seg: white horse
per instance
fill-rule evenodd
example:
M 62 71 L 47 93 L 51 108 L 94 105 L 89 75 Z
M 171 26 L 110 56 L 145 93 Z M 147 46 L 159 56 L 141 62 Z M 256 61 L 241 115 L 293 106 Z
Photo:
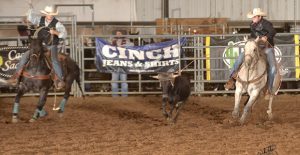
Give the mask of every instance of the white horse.
M 245 53 L 244 61 L 239 70 L 237 76 L 236 81 L 235 100 L 235 104 L 234 109 L 232 113 L 233 118 L 238 119 L 239 115 L 239 108 L 241 97 L 243 93 L 248 93 L 249 97 L 243 111 L 243 113 L 239 121 L 241 125 L 244 124 L 247 116 L 249 112 L 250 108 L 252 108 L 257 101 L 262 91 L 266 87 L 267 89 L 267 65 L 265 55 L 258 47 L 258 44 L 253 40 L 248 40 L 245 45 L 244 51 Z M 270 120 L 272 117 L 272 105 L 274 94 L 271 94 L 269 100 L 269 106 L 267 112 Z M 278 77 L 278 73 L 273 83 L 277 83 L 281 80 Z

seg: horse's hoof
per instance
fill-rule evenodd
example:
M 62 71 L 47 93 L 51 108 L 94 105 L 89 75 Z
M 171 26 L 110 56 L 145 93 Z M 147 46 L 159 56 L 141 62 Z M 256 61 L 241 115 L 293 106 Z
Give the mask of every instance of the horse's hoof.
M 268 113 L 268 119 L 271 120 L 273 119 L 273 117 L 272 113 Z
M 239 115 L 239 113 L 234 111 L 232 112 L 232 116 L 234 119 L 238 119 Z
M 31 123 L 35 122 L 37 119 L 33 118 L 32 118 L 28 121 Z
M 239 124 L 242 125 L 246 124 L 245 123 L 245 117 L 242 116 L 240 120 L 239 119 Z
M 163 111 L 162 112 L 163 116 L 167 119 L 169 116 L 169 114 L 167 112 Z
M 172 118 L 168 116 L 167 119 L 167 121 L 171 122 L 172 120 Z
M 65 112 L 60 109 L 58 109 L 58 113 L 62 113 Z
M 174 125 L 172 124 L 176 124 L 175 123 L 174 119 L 168 117 L 168 120 L 169 124 Z
M 40 117 L 44 117 L 48 115 L 49 114 L 45 111 L 44 111 L 40 113 L 39 116 Z
M 267 110 L 267 112 L 269 120 L 271 120 L 273 117 L 271 110 Z
M 13 115 L 12 122 L 13 123 L 18 123 L 18 118 L 14 116 Z
M 245 121 L 244 120 L 240 120 L 239 123 L 242 127 L 245 123 Z

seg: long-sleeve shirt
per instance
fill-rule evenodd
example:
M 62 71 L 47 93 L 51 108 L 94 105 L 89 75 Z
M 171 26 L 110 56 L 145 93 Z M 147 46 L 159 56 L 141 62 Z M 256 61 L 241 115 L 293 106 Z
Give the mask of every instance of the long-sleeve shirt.
M 260 36 L 258 37 L 265 36 L 267 37 L 267 41 L 273 46 L 274 46 L 274 42 L 273 39 L 276 34 L 276 30 L 273 28 L 273 24 L 267 20 L 266 19 L 262 19 L 260 22 L 256 23 L 251 22 L 250 26 L 251 32 L 251 38 L 258 38 L 256 37 Z
M 29 20 L 32 24 L 37 25 L 39 25 L 40 21 L 42 16 L 39 15 L 34 13 L 33 10 L 34 9 L 29 9 L 28 11 L 27 20 Z M 67 37 L 67 33 L 66 29 L 62 23 L 58 21 L 56 24 L 55 28 L 57 29 L 55 30 L 59 32 L 58 38 L 65 39 Z M 45 21 L 45 26 L 48 26 L 51 22 L 51 21 L 49 22 L 48 23 L 46 19 Z
M 128 38 L 122 37 L 117 37 L 112 40 L 112 45 L 116 46 L 121 47 L 133 46 L 133 43 L 131 42 L 130 41 Z

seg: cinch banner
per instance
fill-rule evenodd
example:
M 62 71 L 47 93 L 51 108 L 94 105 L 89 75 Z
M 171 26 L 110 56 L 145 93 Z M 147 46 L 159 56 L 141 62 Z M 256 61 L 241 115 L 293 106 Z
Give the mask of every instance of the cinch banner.
M 11 77 L 15 72 L 17 66 L 21 57 L 22 57 L 23 53 L 25 53 L 28 49 L 28 47 L 4 47 L 0 48 L 0 78 L 5 79 L 7 79 Z
M 143 46 L 133 46 L 122 48 L 124 47 L 119 47 L 113 46 L 108 43 L 104 40 L 100 38 L 96 38 L 96 66 L 99 72 L 103 72 L 108 73 L 112 72 L 131 73 L 143 73 L 170 72 L 174 72 L 178 70 L 179 64 L 180 52 L 180 48 L 186 41 L 185 37 L 180 39 L 180 46 L 178 40 L 176 39 L 169 41 L 151 44 Z

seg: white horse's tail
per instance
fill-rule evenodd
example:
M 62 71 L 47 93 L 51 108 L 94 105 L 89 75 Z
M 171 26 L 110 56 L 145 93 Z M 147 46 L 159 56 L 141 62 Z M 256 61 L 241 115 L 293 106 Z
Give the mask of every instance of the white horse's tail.
M 278 63 L 277 64 L 277 75 L 276 73 L 275 78 L 273 84 L 274 93 L 276 96 L 281 86 L 282 81 L 282 77 L 290 72 L 289 70 L 284 68 L 284 66 Z

